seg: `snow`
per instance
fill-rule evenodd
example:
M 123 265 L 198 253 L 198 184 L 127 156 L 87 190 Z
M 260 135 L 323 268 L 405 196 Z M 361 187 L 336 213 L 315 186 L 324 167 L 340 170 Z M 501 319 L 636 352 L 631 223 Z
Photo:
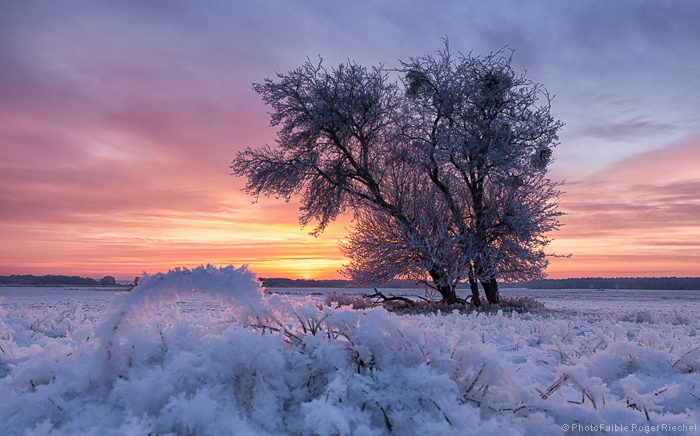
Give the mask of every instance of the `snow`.
M 547 308 L 528 313 L 495 311 L 400 315 L 378 308 L 362 310 L 321 306 L 322 296 L 265 292 L 248 269 L 204 267 L 146 276 L 131 293 L 63 288 L 0 288 L 0 435 L 425 435 L 544 435 L 569 434 L 697 434 L 700 409 L 700 314 L 693 291 L 571 291 L 503 290 L 503 295 L 535 295 Z

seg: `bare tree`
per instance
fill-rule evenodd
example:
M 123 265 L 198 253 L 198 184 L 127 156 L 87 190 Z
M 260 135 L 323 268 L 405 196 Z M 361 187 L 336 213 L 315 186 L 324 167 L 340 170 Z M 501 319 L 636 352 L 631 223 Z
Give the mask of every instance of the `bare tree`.
M 429 278 L 447 302 L 459 302 L 455 290 L 457 282 L 470 281 L 474 298 L 478 302 L 477 281 L 481 281 L 489 301 L 498 302 L 497 278 L 537 277 L 547 264 L 543 249 L 549 242 L 544 233 L 558 227 L 557 186 L 544 177 L 561 124 L 549 115 L 549 96 L 542 87 L 513 72 L 509 58 L 499 52 L 485 57 L 453 56 L 447 44 L 435 59 L 430 55 L 412 59 L 398 71 L 403 77 L 401 82 L 390 82 L 388 72 L 381 67 L 367 69 L 350 62 L 331 70 L 308 61 L 300 68 L 253 87 L 272 108 L 271 125 L 280 126 L 277 148 L 247 149 L 236 156 L 231 166 L 234 174 L 247 177 L 246 191 L 254 195 L 278 195 L 288 200 L 294 195 L 301 195 L 301 224 L 318 223 L 312 234 L 317 235 L 341 212 L 355 212 L 355 229 L 341 248 L 350 261 L 344 272 L 355 280 L 377 282 L 399 277 Z

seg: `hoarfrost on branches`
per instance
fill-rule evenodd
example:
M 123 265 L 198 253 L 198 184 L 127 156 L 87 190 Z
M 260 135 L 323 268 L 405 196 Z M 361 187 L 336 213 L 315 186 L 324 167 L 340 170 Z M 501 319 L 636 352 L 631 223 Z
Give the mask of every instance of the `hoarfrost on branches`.
M 490 303 L 498 302 L 497 279 L 521 280 L 541 277 L 547 264 L 545 249 L 550 242 L 546 235 L 559 226 L 558 185 L 545 177 L 561 124 L 550 115 L 550 96 L 542 86 L 515 72 L 511 65 L 512 52 L 500 51 L 484 57 L 451 53 L 447 42 L 439 53 L 410 59 L 396 71 L 402 80 L 392 81 L 390 71 L 381 66 L 368 69 L 351 62 L 329 70 L 319 63 L 306 62 L 302 67 L 253 87 L 272 108 L 271 125 L 280 126 L 277 148 L 245 149 L 232 162 L 233 173 L 247 178 L 245 190 L 254 195 L 301 196 L 301 224 L 318 223 L 312 233 L 318 234 L 341 213 L 353 211 L 356 226 L 341 248 L 350 261 L 343 273 L 361 283 L 380 283 L 400 276 L 433 283 L 447 303 L 457 303 L 456 284 L 468 281 L 472 286 L 473 301 L 479 303 L 477 283 L 481 282 Z

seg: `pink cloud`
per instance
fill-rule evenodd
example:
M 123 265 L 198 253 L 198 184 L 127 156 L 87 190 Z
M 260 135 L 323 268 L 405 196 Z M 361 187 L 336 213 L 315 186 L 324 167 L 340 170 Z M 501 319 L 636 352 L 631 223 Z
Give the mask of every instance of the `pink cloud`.
M 561 209 L 568 214 L 561 220 L 566 224 L 555 236 L 554 248 L 561 253 L 573 253 L 572 259 L 554 259 L 549 273 L 562 276 L 577 270 L 595 276 L 595 267 L 607 275 L 614 272 L 640 276 L 665 275 L 672 271 L 674 275 L 694 276 L 700 274 L 700 211 L 700 170 L 696 163 L 700 161 L 700 142 L 691 142 L 643 154 L 616 164 L 585 179 L 565 186 L 566 193 L 561 197 Z

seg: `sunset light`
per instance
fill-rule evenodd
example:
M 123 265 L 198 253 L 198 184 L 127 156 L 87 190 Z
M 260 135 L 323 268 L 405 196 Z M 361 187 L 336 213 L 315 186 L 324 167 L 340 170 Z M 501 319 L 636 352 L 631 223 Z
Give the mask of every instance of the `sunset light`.
M 257 1 L 129 0 L 0 0 L 0 436 L 138 435 L 257 436 L 687 435 L 699 433 L 700 407 L 700 0 L 451 0 Z
M 543 2 L 498 9 L 475 7 L 464 11 L 457 3 L 442 9 L 402 8 L 402 20 L 373 4 L 367 14 L 353 10 L 327 18 L 310 5 L 292 12 L 287 4 L 268 11 L 272 16 L 260 22 L 252 5 L 223 5 L 215 14 L 190 3 L 156 16 L 130 3 L 92 4 L 69 8 L 62 4 L 12 3 L 0 7 L 3 48 L 0 54 L 0 200 L 0 275 L 25 274 L 113 275 L 122 280 L 179 266 L 246 264 L 261 277 L 340 278 L 338 271 L 346 261 L 337 247 L 351 224 L 351 216 L 342 216 L 317 238 L 307 235 L 314 227 L 299 228 L 299 199 L 261 198 L 257 204 L 241 190 L 246 180 L 230 175 L 229 164 L 239 150 L 275 144 L 276 127 L 269 126 L 269 110 L 250 86 L 320 55 L 330 67 L 349 59 L 368 65 L 384 62 L 393 69 L 399 60 L 436 49 L 445 34 L 456 49 L 485 53 L 508 46 L 516 49 L 513 65 L 553 93 L 552 114 L 563 121 L 550 178 L 563 182 L 560 210 L 566 213 L 549 251 L 571 258 L 553 258 L 547 271 L 552 278 L 592 276 L 700 276 L 700 137 L 697 77 L 700 71 L 696 26 L 691 14 L 669 10 L 667 15 L 631 14 L 621 5 L 609 5 L 605 11 L 592 8 L 587 13 L 560 5 L 552 10 Z M 327 26 L 306 26 L 311 22 L 324 22 Z M 673 42 L 664 42 L 673 28 Z

